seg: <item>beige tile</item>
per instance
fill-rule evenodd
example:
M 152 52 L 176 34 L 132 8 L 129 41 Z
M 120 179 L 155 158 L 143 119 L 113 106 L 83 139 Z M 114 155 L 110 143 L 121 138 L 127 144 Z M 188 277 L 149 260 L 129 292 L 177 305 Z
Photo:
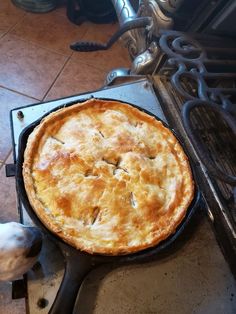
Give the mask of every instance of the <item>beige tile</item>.
M 0 36 L 6 32 L 13 26 L 18 22 L 21 20 L 25 13 L 25 12 L 19 9 L 12 4 L 11 0 L 1 0 L 0 3 Z
M 104 84 L 106 76 L 106 72 L 100 70 L 86 64 L 81 63 L 70 60 L 65 67 L 46 97 L 46 100 L 59 98 L 76 94 L 84 92 L 91 91 L 101 88 Z
M 16 36 L 8 34 L 1 39 L 0 40 L 0 85 L 38 99 L 42 99 L 63 66 L 67 58 L 60 54 L 54 53 L 29 42 L 20 39 Z
M 11 32 L 11 33 L 29 41 L 36 43 L 42 46 L 62 54 L 68 55 L 68 56 L 72 54 L 72 51 L 69 46 L 73 42 L 81 39 L 87 30 L 87 25 L 83 24 L 79 26 L 71 23 L 65 15 L 60 14 L 56 11 L 51 12 L 43 14 L 32 14 L 28 13 L 24 18 Z
M 3 166 L 0 170 L 0 223 L 2 223 L 12 221 L 19 221 L 19 217 L 17 209 L 16 195 L 15 182 L 15 178 L 13 177 L 8 177 L 8 179 L 5 175 L 5 165 L 3 165 Z M 6 162 L 7 163 L 11 163 L 12 161 L 12 156 L 9 156 L 9 157 Z
M 111 37 L 118 29 L 118 27 L 119 27 L 117 23 L 107 24 L 95 24 L 90 22 L 86 22 L 87 27 L 87 31 L 84 36 L 83 40 L 90 41 L 96 41 L 106 43 Z
M 11 295 L 12 287 L 10 282 L 0 282 L 0 313 L 11 314 L 22 314 L 26 313 L 25 304 L 25 299 L 12 300 L 11 297 Z
M 11 138 L 10 121 L 10 110 L 17 107 L 26 105 L 32 103 L 36 103 L 37 101 L 35 99 L 21 95 L 17 93 L 10 91 L 0 87 L 0 161 L 4 160 L 7 156 L 12 146 Z
M 131 61 L 129 57 L 128 50 L 123 47 L 120 43 L 116 43 L 115 45 L 108 50 L 91 52 L 74 52 L 72 58 L 74 61 L 86 63 L 104 71 L 108 72 L 115 68 L 123 67 L 126 68 L 130 68 L 131 65 Z

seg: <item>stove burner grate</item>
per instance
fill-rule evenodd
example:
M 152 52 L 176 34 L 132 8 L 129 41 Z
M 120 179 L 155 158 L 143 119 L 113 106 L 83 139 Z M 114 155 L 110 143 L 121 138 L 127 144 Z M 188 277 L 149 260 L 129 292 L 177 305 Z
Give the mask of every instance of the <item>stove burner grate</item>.
M 231 186 L 227 187 L 220 182 L 218 185 L 224 200 L 232 199 L 233 187 L 236 186 L 236 143 L 236 106 L 234 103 L 236 99 L 236 43 L 230 40 L 224 41 L 221 38 L 196 35 L 191 36 L 175 31 L 164 31 L 159 40 L 160 47 L 165 54 L 166 61 L 161 69 L 157 69 L 161 75 L 168 73 L 172 86 L 182 98 L 179 109 L 182 113 L 183 122 L 187 133 L 211 176 L 218 181 L 222 181 Z

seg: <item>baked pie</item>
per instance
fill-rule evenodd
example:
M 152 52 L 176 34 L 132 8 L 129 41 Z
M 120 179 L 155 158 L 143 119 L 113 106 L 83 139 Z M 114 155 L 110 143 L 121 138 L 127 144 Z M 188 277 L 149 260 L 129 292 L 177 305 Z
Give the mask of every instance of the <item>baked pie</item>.
M 23 173 L 25 188 L 32 208 L 46 227 L 65 241 L 76 248 L 87 252 L 108 255 L 117 255 L 133 253 L 156 245 L 173 233 L 185 216 L 187 210 L 193 198 L 194 190 L 194 185 L 188 160 L 179 142 L 169 129 L 153 117 L 130 105 L 114 101 L 107 101 L 96 99 L 92 99 L 83 103 L 79 103 L 56 111 L 45 117 L 29 136 L 24 156 Z

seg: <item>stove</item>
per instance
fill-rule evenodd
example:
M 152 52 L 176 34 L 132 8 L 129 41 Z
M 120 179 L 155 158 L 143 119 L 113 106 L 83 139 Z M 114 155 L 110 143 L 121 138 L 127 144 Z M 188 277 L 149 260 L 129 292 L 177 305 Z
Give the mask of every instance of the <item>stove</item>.
M 162 50 L 162 65 L 153 76 L 154 84 L 162 102 L 162 107 L 172 125 L 180 131 L 198 170 L 198 178 L 207 206 L 208 214 L 213 226 L 219 243 L 228 261 L 235 276 L 236 272 L 236 42 L 232 40 L 227 40 L 217 37 L 204 36 L 197 34 L 189 35 L 174 31 L 162 32 L 159 41 L 159 45 Z
M 183 234 L 166 253 L 147 264 L 127 266 L 117 269 L 107 265 L 91 272 L 85 280 L 76 302 L 74 313 L 223 313 L 236 313 L 236 290 L 234 276 L 236 276 L 236 43 L 233 39 L 205 36 L 201 34 L 186 34 L 174 31 L 164 30 L 172 27 L 174 19 L 178 14 L 177 8 L 184 1 L 139 1 L 139 8 L 136 14 L 128 0 L 112 0 L 122 29 L 105 45 L 83 42 L 79 49 L 108 49 L 120 35 L 134 60 L 130 70 L 122 69 L 112 71 L 107 78 L 107 83 L 112 84 L 118 76 L 128 79 L 129 83 L 49 102 L 22 107 L 12 110 L 10 115 L 12 130 L 14 161 L 17 160 L 18 139 L 21 131 L 31 123 L 57 106 L 82 98 L 95 97 L 113 98 L 133 103 L 150 111 L 166 122 L 177 134 L 184 143 L 191 158 L 197 175 L 197 183 L 201 188 L 203 202 Z M 27 286 L 27 290 L 19 293 L 13 291 L 13 296 L 26 295 L 28 313 L 48 313 L 61 281 L 65 265 L 60 251 L 50 239 L 45 237 L 39 261 L 25 278 L 26 285 L 13 285 L 22 289 Z M 209 29 L 208 25 L 218 29 L 229 14 L 229 4 L 203 1 L 208 3 L 205 12 L 192 12 L 196 18 L 201 20 L 201 29 Z M 223 11 L 212 19 L 204 19 L 216 4 Z M 19 209 L 23 223 L 31 224 L 30 218 L 19 201 Z M 14 175 L 14 165 L 7 165 L 7 175 Z
M 236 309 L 235 299 L 236 293 L 235 281 L 224 257 L 218 245 L 207 215 L 212 222 L 216 219 L 214 213 L 214 202 L 218 203 L 218 199 L 212 203 L 208 203 L 210 197 L 206 197 L 207 191 L 204 196 L 206 200 L 193 217 L 183 235 L 175 241 L 168 251 L 149 263 L 126 266 L 117 268 L 106 265 L 92 271 L 86 278 L 78 296 L 73 313 L 155 313 L 159 312 L 174 313 L 206 312 L 213 313 L 234 313 Z M 170 125 L 185 142 L 193 160 L 198 174 L 198 184 L 203 185 L 203 190 L 209 185 L 207 192 L 212 188 L 210 181 L 205 167 L 185 131 L 179 112 L 179 104 L 184 102 L 181 96 L 177 97 L 172 85 L 170 77 L 160 71 L 150 77 L 123 84 L 84 94 L 14 109 L 10 113 L 14 153 L 14 161 L 17 161 L 18 139 L 21 131 L 32 122 L 57 106 L 79 99 L 94 97 L 114 98 L 135 104 L 153 113 Z M 25 278 L 26 288 L 27 313 L 48 313 L 60 285 L 64 271 L 64 260 L 59 248 L 45 235 L 39 262 L 27 274 Z M 31 225 L 31 220 L 19 201 L 19 209 L 23 223 Z M 25 294 L 15 292 L 14 295 L 21 295 Z M 8 171 L 15 167 L 8 166 Z M 167 66 L 164 71 L 169 71 Z

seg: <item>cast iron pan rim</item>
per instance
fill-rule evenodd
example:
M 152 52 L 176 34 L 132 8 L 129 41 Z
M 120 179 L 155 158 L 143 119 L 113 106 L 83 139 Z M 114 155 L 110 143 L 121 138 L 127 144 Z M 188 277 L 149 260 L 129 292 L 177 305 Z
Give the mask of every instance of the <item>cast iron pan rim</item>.
M 135 262 L 139 261 L 141 262 L 154 256 L 165 249 L 181 234 L 191 218 L 199 204 L 201 200 L 201 194 L 196 184 L 194 167 L 193 169 L 191 159 L 188 155 L 182 142 L 174 130 L 170 128 L 167 124 L 154 114 L 138 106 L 128 102 L 107 98 L 94 98 L 96 99 L 108 101 L 118 101 L 122 103 L 130 105 L 154 117 L 159 121 L 173 133 L 178 140 L 189 160 L 195 186 L 194 197 L 188 208 L 186 215 L 180 224 L 176 229 L 175 232 L 155 246 L 142 250 L 138 252 L 125 255 L 113 256 L 99 254 L 90 254 L 86 252 L 78 250 L 71 245 L 64 242 L 61 238 L 50 231 L 40 220 L 30 205 L 25 189 L 22 171 L 22 167 L 24 159 L 24 152 L 28 137 L 35 127 L 39 124 L 41 120 L 49 114 L 59 109 L 67 107 L 75 104 L 84 102 L 95 97 L 93 97 L 76 100 L 56 107 L 26 127 L 21 133 L 19 137 L 19 143 L 18 156 L 16 164 L 16 186 L 17 192 L 24 206 L 34 223 L 44 231 L 51 239 L 64 245 L 70 250 L 79 252 L 90 257 L 95 261 L 104 263 L 108 262 Z

